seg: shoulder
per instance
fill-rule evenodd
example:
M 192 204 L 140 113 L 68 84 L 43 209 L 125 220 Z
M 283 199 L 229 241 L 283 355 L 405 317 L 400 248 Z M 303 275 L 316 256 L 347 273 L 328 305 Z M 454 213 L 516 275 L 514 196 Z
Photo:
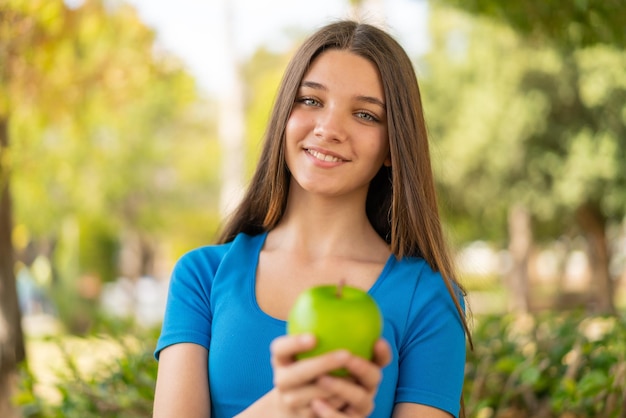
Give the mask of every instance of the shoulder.
M 409 285 L 414 289 L 414 297 L 425 302 L 431 299 L 442 300 L 448 300 L 453 304 L 452 291 L 461 304 L 463 299 L 463 292 L 459 285 L 454 281 L 444 279 L 440 272 L 434 270 L 422 257 L 405 257 L 397 261 L 399 268 L 393 269 L 398 271 L 403 275 L 409 275 L 413 280 L 407 280 Z
M 242 260 L 248 259 L 249 255 L 263 243 L 261 237 L 240 234 L 231 242 L 220 244 L 201 246 L 184 253 L 175 264 L 170 277 L 170 300 L 187 299 L 191 295 L 195 295 L 201 300 L 208 304 L 216 284 L 220 277 L 224 280 L 230 279 L 233 272 L 238 272 L 242 264 Z
M 424 259 L 416 257 L 405 257 L 396 260 L 388 275 L 376 293 L 377 297 L 384 306 L 390 318 L 395 318 L 399 329 L 420 329 L 431 326 L 433 322 L 438 323 L 452 323 L 459 324 L 463 329 L 461 316 L 457 309 L 454 298 L 458 300 L 464 309 L 463 292 L 453 281 L 446 282 L 443 276 L 431 267 Z
M 174 275 L 183 271 L 208 270 L 215 270 L 231 247 L 233 243 L 226 243 L 228 244 L 210 245 L 203 246 L 191 250 L 183 254 L 177 261 L 174 268 Z
M 175 270 L 194 268 L 205 270 L 211 270 L 215 271 L 226 257 L 230 254 L 237 255 L 253 249 L 262 237 L 262 235 L 253 236 L 241 233 L 234 238 L 234 240 L 226 243 L 202 246 L 191 250 L 183 254 L 176 263 Z
M 207 245 L 195 248 L 183 254 L 176 262 L 172 271 L 170 286 L 175 287 L 190 287 L 203 288 L 206 293 L 212 285 L 214 279 L 218 274 L 221 269 L 230 270 L 236 270 L 236 266 L 241 264 L 241 260 L 248 257 L 247 252 L 252 252 L 257 245 L 258 247 L 259 236 L 250 236 L 242 233 L 236 237 L 233 241 L 221 244 Z

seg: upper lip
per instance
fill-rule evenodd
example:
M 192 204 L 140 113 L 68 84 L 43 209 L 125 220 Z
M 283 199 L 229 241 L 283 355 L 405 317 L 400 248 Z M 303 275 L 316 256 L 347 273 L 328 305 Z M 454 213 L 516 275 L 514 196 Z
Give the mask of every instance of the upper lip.
M 329 155 L 336 158 L 340 159 L 343 161 L 350 161 L 349 159 L 345 157 L 340 154 L 325 149 L 312 146 L 303 146 L 304 150 L 312 150 L 322 154 Z

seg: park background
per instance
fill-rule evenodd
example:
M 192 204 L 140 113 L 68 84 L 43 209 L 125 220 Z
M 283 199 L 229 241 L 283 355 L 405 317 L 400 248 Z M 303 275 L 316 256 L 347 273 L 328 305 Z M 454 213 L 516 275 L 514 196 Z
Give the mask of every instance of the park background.
M 172 265 L 184 251 L 213 241 L 221 219 L 239 196 L 254 167 L 263 130 L 283 70 L 297 42 L 326 21 L 354 15 L 388 28 L 409 51 L 420 81 L 446 230 L 455 251 L 472 312 L 473 349 L 468 349 L 465 392 L 468 415 L 474 417 L 626 417 L 626 7 L 621 0 L 544 1 L 452 0 L 290 1 L 186 1 L 182 2 L 101 0 L 0 0 L 0 417 L 149 417 L 157 365 L 153 355 Z

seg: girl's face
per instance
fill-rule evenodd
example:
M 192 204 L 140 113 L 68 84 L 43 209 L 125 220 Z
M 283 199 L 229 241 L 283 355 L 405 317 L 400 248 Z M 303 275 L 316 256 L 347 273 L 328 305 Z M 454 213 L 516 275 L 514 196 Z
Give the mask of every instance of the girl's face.
M 292 187 L 297 186 L 309 192 L 329 196 L 338 196 L 358 193 L 366 197 L 369 183 L 383 164 L 390 165 L 385 103 L 385 99 L 379 73 L 375 65 L 366 59 L 348 51 L 332 49 L 319 55 L 304 76 L 286 126 L 286 161 L 292 176 Z

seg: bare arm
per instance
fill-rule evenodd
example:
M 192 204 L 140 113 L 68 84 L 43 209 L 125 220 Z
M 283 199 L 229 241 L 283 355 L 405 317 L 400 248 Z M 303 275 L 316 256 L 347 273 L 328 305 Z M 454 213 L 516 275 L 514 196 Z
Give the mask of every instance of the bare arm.
M 173 417 L 210 418 L 210 401 L 208 381 L 208 351 L 200 345 L 188 343 L 171 345 L 160 352 L 154 404 L 153 418 L 169 418 Z
M 439 409 L 432 407 L 424 405 L 411 403 L 398 403 L 395 407 L 393 413 L 392 418 L 451 418 L 452 416 L 448 413 Z

